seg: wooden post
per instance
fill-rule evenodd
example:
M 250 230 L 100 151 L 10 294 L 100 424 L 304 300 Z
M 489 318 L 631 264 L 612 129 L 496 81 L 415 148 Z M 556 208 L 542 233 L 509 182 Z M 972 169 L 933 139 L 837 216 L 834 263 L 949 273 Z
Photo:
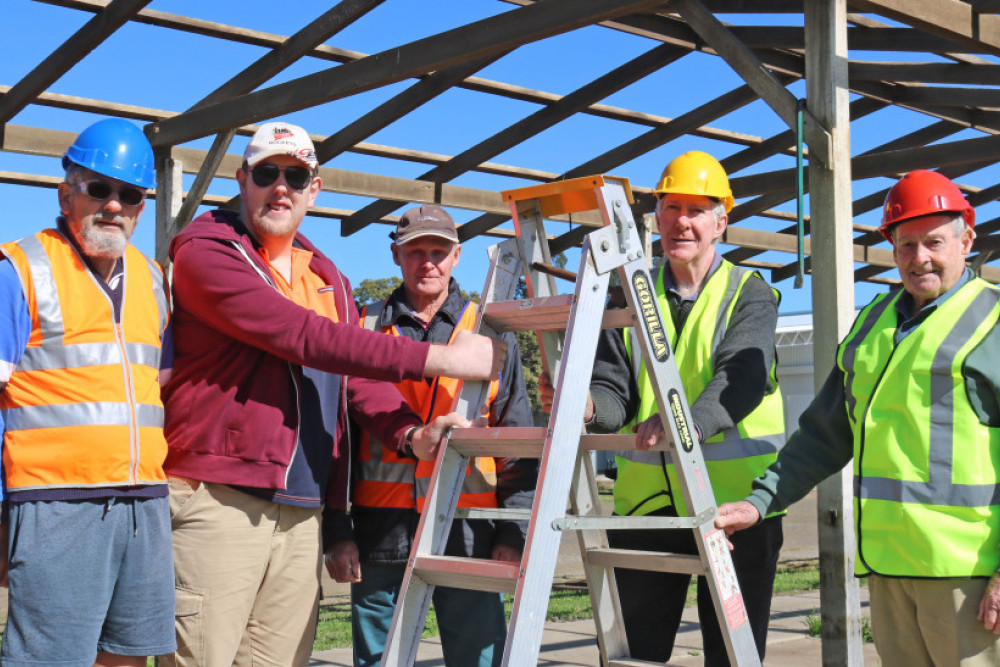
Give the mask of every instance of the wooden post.
M 155 254 L 158 262 L 167 270 L 167 254 L 170 241 L 175 233 L 174 223 L 182 204 L 183 191 L 182 174 L 182 162 L 171 157 L 171 147 L 166 146 L 154 149 L 157 181 L 156 198 L 156 218 Z
M 850 152 L 846 0 L 805 0 L 805 41 L 808 111 L 829 131 L 832 143 L 829 163 L 825 164 L 814 158 L 809 161 L 811 241 L 815 384 L 818 391 L 834 363 L 836 346 L 849 329 L 854 317 L 852 206 Z M 818 487 L 818 525 L 821 585 L 822 646 L 823 665 L 863 666 L 858 581 L 853 575 L 855 548 L 852 495 L 852 471 L 849 467 L 828 479 Z
M 647 267 L 652 269 L 654 256 L 653 251 L 653 231 L 657 229 L 657 225 L 655 213 L 646 213 L 636 217 L 638 222 L 637 228 L 642 245 L 646 260 Z

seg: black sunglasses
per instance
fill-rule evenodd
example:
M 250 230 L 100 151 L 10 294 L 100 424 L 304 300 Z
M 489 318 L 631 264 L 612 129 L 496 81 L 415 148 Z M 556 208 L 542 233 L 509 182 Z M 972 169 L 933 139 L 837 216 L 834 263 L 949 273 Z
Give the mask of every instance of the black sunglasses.
M 145 192 L 137 188 L 128 186 L 116 189 L 109 183 L 99 180 L 85 182 L 79 182 L 78 185 L 80 191 L 85 193 L 92 198 L 99 201 L 105 201 L 110 198 L 113 193 L 117 193 L 119 201 L 124 205 L 135 206 L 141 203 L 145 197 Z
M 288 186 L 296 190 L 304 190 L 312 180 L 313 171 L 303 166 L 290 166 L 283 168 L 271 163 L 264 163 L 247 170 L 251 175 L 253 182 L 260 187 L 267 187 L 273 184 L 283 172 Z

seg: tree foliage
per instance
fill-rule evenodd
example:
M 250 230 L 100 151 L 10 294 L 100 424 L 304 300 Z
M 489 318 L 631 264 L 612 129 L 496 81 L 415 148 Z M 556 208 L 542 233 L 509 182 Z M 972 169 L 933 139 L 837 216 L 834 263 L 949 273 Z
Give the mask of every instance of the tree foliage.
M 373 303 L 380 301 L 384 301 L 394 290 L 402 284 L 401 278 L 397 276 L 393 276 L 388 278 L 372 279 L 368 279 L 362 280 L 360 284 L 353 289 L 353 296 L 355 301 L 355 305 L 358 310 Z
M 539 377 L 543 370 L 541 354 L 535 333 L 531 331 L 517 331 L 516 335 L 520 349 L 522 364 L 527 392 L 531 405 L 532 411 L 536 416 L 536 424 L 538 416 L 543 414 L 539 390 Z M 523 277 L 516 287 L 514 298 L 519 299 L 527 298 L 526 286 Z

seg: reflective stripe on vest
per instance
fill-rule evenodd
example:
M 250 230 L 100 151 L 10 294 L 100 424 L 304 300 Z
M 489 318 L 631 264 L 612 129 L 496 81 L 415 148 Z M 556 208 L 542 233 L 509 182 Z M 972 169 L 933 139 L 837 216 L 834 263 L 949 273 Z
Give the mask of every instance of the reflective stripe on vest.
M 715 353 L 726 333 L 742 289 L 753 273 L 723 260 L 709 279 L 696 301 L 680 334 L 675 331 L 664 284 L 666 267 L 660 271 L 656 281 L 657 300 L 674 350 L 686 396 L 693 404 L 715 373 Z M 785 441 L 783 402 L 777 386 L 776 361 L 770 370 L 774 391 L 763 398 L 759 406 L 734 428 L 715 435 L 702 444 L 702 450 L 717 502 L 721 503 L 742 499 L 750 492 L 752 480 L 761 474 L 777 457 L 777 453 Z M 642 515 L 671 505 L 671 491 L 679 515 L 688 514 L 670 453 L 629 450 L 618 453 L 618 476 L 614 492 L 616 513 Z M 652 383 L 643 363 L 637 375 L 640 403 L 635 419 L 621 430 L 631 435 L 633 426 L 653 415 L 657 409 Z M 639 357 L 632 349 L 630 332 L 626 330 L 626 347 L 631 360 Z
M 361 506 L 374 507 L 413 508 L 422 511 L 435 461 L 415 461 L 410 458 L 398 456 L 367 432 L 362 431 L 359 461 L 356 465 L 356 478 L 353 502 Z M 427 380 L 405 381 L 396 384 L 402 395 L 423 420 L 425 424 L 451 411 L 454 399 L 461 392 L 462 382 L 451 378 L 437 377 L 429 384 Z M 496 507 L 496 468 L 494 459 L 488 456 L 470 459 L 458 507 Z M 474 330 L 476 315 L 476 305 L 469 301 L 449 340 L 449 345 L 460 330 Z M 376 326 L 384 303 L 370 309 L 366 308 L 360 318 L 363 326 Z M 487 403 L 491 405 L 499 390 L 499 382 L 492 381 Z M 381 329 L 391 335 L 401 335 L 396 326 Z
M 42 488 L 120 486 L 165 483 L 162 467 L 167 448 L 162 432 L 163 412 L 158 381 L 161 337 L 169 316 L 162 271 L 133 247 L 128 245 L 124 257 L 123 297 L 120 324 L 115 323 L 111 300 L 69 242 L 56 229 L 0 246 L 18 275 L 33 323 L 29 342 L 0 399 L 4 423 L 3 460 L 8 486 L 12 491 Z
M 896 345 L 894 339 L 898 324 L 896 304 L 903 291 L 881 295 L 864 309 L 838 350 L 837 361 L 844 374 L 847 408 L 854 435 L 855 506 L 858 553 L 855 567 L 858 574 L 875 573 L 888 576 L 941 577 L 991 576 L 1000 563 L 1000 429 L 983 426 L 968 399 L 963 372 L 964 361 L 1000 319 L 1000 290 L 976 278 L 960 288 Z

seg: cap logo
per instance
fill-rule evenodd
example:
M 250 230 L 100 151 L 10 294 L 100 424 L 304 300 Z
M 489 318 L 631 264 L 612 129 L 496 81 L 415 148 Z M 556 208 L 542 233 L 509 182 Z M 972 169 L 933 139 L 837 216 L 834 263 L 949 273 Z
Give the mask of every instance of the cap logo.
M 278 140 L 294 135 L 290 129 L 283 127 L 276 127 L 273 132 L 273 139 Z

